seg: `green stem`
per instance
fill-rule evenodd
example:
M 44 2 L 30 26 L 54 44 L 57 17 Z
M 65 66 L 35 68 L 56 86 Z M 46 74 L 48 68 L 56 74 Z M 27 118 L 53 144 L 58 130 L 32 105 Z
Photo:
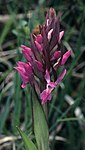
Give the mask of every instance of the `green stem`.
M 49 133 L 48 128 L 47 121 L 46 117 L 47 119 L 47 104 L 43 105 L 41 105 L 37 95 L 35 91 L 33 89 L 32 94 L 32 101 L 33 115 L 32 113 L 33 117 L 34 131 L 35 136 L 38 148 L 38 150 L 49 150 L 49 140 L 48 136 L 49 138 Z
M 48 111 L 47 104 L 48 103 L 42 105 L 42 106 L 47 120 L 48 120 Z

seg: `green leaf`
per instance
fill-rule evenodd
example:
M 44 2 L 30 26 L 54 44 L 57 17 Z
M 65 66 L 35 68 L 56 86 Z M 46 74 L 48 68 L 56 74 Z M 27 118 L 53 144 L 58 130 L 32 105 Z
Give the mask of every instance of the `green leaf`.
M 8 20 L 4 26 L 4 27 L 0 36 L 0 45 L 2 45 L 7 35 L 11 28 L 11 26 L 14 20 L 14 16 L 10 16 L 10 19 Z
M 38 146 L 38 150 L 48 150 L 48 137 L 49 139 L 48 127 L 46 119 L 45 114 L 40 103 L 39 103 L 37 95 L 36 96 L 35 91 L 33 91 L 32 96 L 33 111 L 33 116 L 34 126 L 34 130 L 36 141 Z
M 19 127 L 17 127 L 18 130 L 23 140 L 25 145 L 25 149 L 28 150 L 37 150 L 36 146 L 34 144 L 28 137 L 24 132 L 23 133 Z
M 19 126 L 20 124 L 21 108 L 21 105 L 22 93 L 20 86 L 21 85 L 21 81 L 20 76 L 18 72 L 15 73 L 14 87 L 15 92 L 14 93 L 14 109 L 12 119 L 12 124 L 14 134 L 16 131 L 16 125 Z
M 3 128 L 5 127 L 5 123 L 9 114 L 10 108 L 10 104 L 11 96 L 7 98 L 7 101 L 4 107 L 4 109 L 2 113 L 0 113 L 0 133 L 3 132 Z

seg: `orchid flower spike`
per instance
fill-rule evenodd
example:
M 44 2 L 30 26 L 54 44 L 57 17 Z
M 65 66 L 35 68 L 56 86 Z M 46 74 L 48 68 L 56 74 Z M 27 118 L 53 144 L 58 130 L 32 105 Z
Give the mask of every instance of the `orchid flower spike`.
M 41 102 L 43 104 L 52 99 L 52 95 L 51 94 L 52 92 L 56 87 L 63 79 L 66 73 L 65 64 L 71 54 L 71 51 L 69 50 L 63 54 L 61 49 L 60 48 L 61 41 L 64 34 L 64 31 L 60 31 L 60 20 L 59 22 L 60 16 L 60 12 L 57 17 L 54 9 L 52 8 L 50 8 L 46 16 L 46 17 L 45 21 L 43 25 L 40 29 L 39 35 L 31 34 L 30 39 L 31 44 L 30 48 L 24 45 L 21 45 L 22 49 L 22 52 L 26 60 L 26 63 L 22 62 L 18 62 L 16 67 L 15 68 L 20 74 L 22 81 L 22 89 L 23 87 L 24 89 L 29 82 L 31 86 L 36 89 L 37 94 L 40 96 Z M 64 67 L 64 68 L 60 75 L 57 74 L 57 70 L 62 67 L 63 65 Z

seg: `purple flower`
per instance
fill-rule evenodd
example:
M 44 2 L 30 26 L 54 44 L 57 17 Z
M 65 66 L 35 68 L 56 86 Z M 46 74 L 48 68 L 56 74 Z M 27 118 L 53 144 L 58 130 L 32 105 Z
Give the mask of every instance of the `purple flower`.
M 31 44 L 30 48 L 26 47 L 28 46 L 21 45 L 22 49 L 22 53 L 23 53 L 26 60 L 26 63 L 22 62 L 18 62 L 17 65 L 19 66 L 15 67 L 17 69 L 21 76 L 22 82 L 22 88 L 24 88 L 28 82 L 29 83 L 30 83 L 33 88 L 35 88 L 36 91 L 39 96 L 40 94 L 40 98 L 42 102 L 42 104 L 46 103 L 46 102 L 51 100 L 51 93 L 62 80 L 64 77 L 66 73 L 65 64 L 71 54 L 71 52 L 70 50 L 66 52 L 63 55 L 61 48 L 60 50 L 60 46 L 61 40 L 64 34 L 64 31 L 60 31 L 60 22 L 59 24 L 60 13 L 56 18 L 56 13 L 54 9 L 52 8 L 51 7 L 46 16 L 46 17 L 44 25 L 41 27 L 40 28 L 40 33 L 37 35 L 31 34 L 30 38 Z M 62 67 L 62 65 L 64 69 L 63 70 L 59 77 L 57 77 L 57 70 Z
M 62 73 L 55 82 L 51 82 L 50 77 L 50 75 L 47 69 L 46 72 L 45 78 L 47 83 L 45 91 L 44 89 L 43 91 L 40 95 L 40 97 L 42 100 L 42 104 L 44 104 L 47 100 L 51 100 L 51 93 L 53 90 L 57 85 L 58 84 L 61 82 L 64 77 L 66 73 L 66 69 L 64 69 Z
M 17 64 L 18 66 L 14 68 L 20 73 L 23 83 L 22 84 L 22 88 L 26 88 L 25 87 L 28 82 L 31 84 L 33 83 L 33 78 L 34 78 L 32 69 L 31 65 L 23 62 L 18 62 Z

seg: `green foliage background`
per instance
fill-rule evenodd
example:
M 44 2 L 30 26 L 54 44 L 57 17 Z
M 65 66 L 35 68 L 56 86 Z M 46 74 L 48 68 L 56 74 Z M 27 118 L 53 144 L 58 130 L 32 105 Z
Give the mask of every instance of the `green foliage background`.
M 20 0 L 22 1 L 16 0 L 3 0 L 5 1 L 0 0 L 0 150 L 24 150 L 23 143 L 17 132 L 16 125 L 20 127 L 24 130 L 27 135 L 35 142 L 35 140 L 32 131 L 32 117 L 30 95 L 30 88 L 29 84 L 25 90 L 21 89 L 21 80 L 19 75 L 14 69 L 18 60 L 24 61 L 23 55 L 21 54 L 21 50 L 20 45 L 23 44 L 30 46 L 30 34 L 36 26 L 38 24 L 43 24 L 46 12 L 52 6 L 56 11 L 57 14 L 59 10 L 62 14 L 61 19 L 61 30 L 65 31 L 64 37 L 62 41 L 63 49 L 72 49 L 72 55 L 66 65 L 68 71 L 66 76 L 63 81 L 53 92 L 53 100 L 48 104 L 49 110 L 49 117 L 48 122 L 50 130 L 50 149 L 53 150 L 59 149 L 62 150 L 85 150 L 85 1 L 83 0 L 45 0 Z M 8 137 L 12 137 L 9 140 Z M 4 143 L 4 141 L 7 137 L 7 139 Z

